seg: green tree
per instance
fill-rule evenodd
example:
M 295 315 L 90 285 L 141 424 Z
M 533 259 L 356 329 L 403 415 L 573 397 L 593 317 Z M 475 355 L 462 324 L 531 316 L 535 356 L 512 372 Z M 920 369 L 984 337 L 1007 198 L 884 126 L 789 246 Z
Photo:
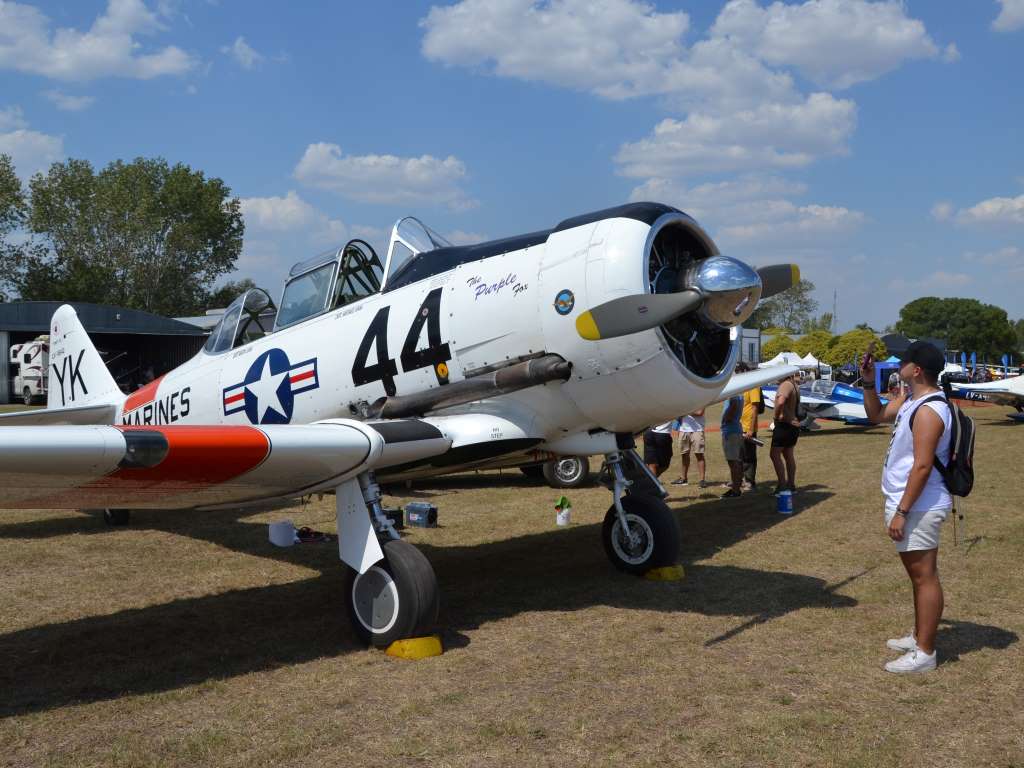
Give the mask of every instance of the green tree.
M 760 302 L 757 308 L 745 324 L 749 328 L 764 329 L 777 326 L 785 329 L 791 333 L 801 332 L 811 322 L 818 307 L 817 301 L 813 299 L 814 284 L 807 280 L 800 280 L 795 286 Z
M 207 297 L 206 304 L 208 308 L 225 308 L 237 297 L 249 289 L 257 287 L 255 282 L 249 278 L 243 278 L 242 280 L 236 281 L 229 281 L 220 287 L 213 290 Z
M 808 334 L 817 331 L 824 331 L 831 335 L 834 319 L 832 313 L 827 312 L 816 318 L 812 318 L 803 329 L 803 333 Z
M 794 340 L 789 336 L 785 334 L 781 334 L 772 338 L 761 347 L 761 355 L 762 361 L 770 360 L 780 353 L 790 351 L 794 351 Z
M 888 355 L 885 345 L 873 331 L 864 329 L 854 329 L 834 339 L 824 354 L 823 361 L 833 366 L 840 366 L 860 360 L 866 351 L 870 342 L 875 342 L 874 355 L 876 359 L 885 359 Z
M 163 159 L 139 158 L 130 163 L 115 161 L 96 174 L 89 162 L 74 159 L 52 165 L 46 175 L 38 174 L 31 180 L 27 228 L 38 237 L 35 247 L 25 249 L 3 277 L 24 299 L 78 300 L 114 304 L 169 315 L 199 311 L 205 303 L 214 280 L 232 270 L 241 249 L 244 226 L 239 203 L 221 179 L 211 178 L 182 164 L 171 166 Z
M 969 352 L 976 351 L 980 356 L 994 358 L 1015 348 L 1018 342 L 1017 334 L 1007 315 L 1006 311 L 996 306 L 982 303 L 976 299 L 923 297 L 907 304 L 900 311 L 900 318 L 896 325 L 897 331 L 911 338 L 930 337 L 944 339 L 950 349 L 957 349 Z
M 806 334 L 795 342 L 794 351 L 804 357 L 808 354 L 812 354 L 816 358 L 820 360 L 824 357 L 831 345 L 837 337 L 826 330 L 815 330 Z
M 1014 324 L 1014 328 L 1016 336 L 1016 349 L 1018 354 L 1024 352 L 1024 319 L 1019 319 Z
M 6 274 L 17 263 L 21 247 L 12 241 L 11 236 L 23 227 L 27 212 L 22 185 L 15 172 L 10 156 L 0 153 L 0 275 Z M 6 295 L 0 289 L 0 301 L 6 301 Z M 5 283 L 0 276 L 0 287 Z

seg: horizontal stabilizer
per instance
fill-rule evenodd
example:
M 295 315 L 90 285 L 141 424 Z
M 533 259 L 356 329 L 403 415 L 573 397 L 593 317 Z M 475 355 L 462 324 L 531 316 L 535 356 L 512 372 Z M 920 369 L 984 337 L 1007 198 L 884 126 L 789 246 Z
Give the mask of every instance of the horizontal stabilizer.
M 0 426 L 33 426 L 56 425 L 111 425 L 116 417 L 117 406 L 113 404 L 97 404 L 67 408 L 41 408 L 4 414 L 0 414 Z

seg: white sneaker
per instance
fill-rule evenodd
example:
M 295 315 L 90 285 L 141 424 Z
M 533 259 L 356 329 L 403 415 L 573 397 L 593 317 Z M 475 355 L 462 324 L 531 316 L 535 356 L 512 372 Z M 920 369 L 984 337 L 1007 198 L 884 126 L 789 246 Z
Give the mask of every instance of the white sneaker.
M 905 636 L 900 638 L 889 639 L 886 643 L 887 647 L 893 650 L 905 652 L 911 651 L 917 649 L 916 639 L 912 631 Z
M 918 648 L 915 648 L 897 659 L 885 664 L 885 670 L 892 673 L 923 673 L 936 669 L 936 653 L 927 654 Z

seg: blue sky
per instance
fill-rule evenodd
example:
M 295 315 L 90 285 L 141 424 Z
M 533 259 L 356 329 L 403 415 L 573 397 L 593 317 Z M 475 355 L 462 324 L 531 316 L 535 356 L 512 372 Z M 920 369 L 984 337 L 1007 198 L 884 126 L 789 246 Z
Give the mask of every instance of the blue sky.
M 22 177 L 68 156 L 103 165 L 115 159 L 159 155 L 221 177 L 243 201 L 247 225 L 245 249 L 234 277 L 251 276 L 276 294 L 289 265 L 356 235 L 382 246 L 395 219 L 412 213 L 460 243 L 546 228 L 571 215 L 632 200 L 654 199 L 696 215 L 724 251 L 758 265 L 792 259 L 815 284 L 824 311 L 837 290 L 841 330 L 864 320 L 879 328 L 894 321 L 902 304 L 921 295 L 966 296 L 1001 305 L 1014 318 L 1024 316 L 1024 78 L 1024 0 L 877 2 L 858 0 L 683 2 L 619 0 L 465 0 L 459 2 L 293 3 L 187 0 L 37 3 L 0 1 L 0 152 L 11 153 Z

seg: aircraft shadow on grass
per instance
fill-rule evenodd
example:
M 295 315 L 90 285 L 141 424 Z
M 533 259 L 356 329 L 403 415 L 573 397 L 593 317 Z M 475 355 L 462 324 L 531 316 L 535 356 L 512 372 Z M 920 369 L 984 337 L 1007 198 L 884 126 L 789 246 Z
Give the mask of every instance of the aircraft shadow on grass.
M 362 650 L 343 612 L 341 568 L 334 545 L 274 549 L 268 544 L 264 524 L 238 524 L 238 510 L 183 517 L 160 511 L 137 511 L 132 526 L 194 537 L 246 554 L 272 558 L 320 570 L 319 576 L 301 581 L 242 589 L 0 634 L 0 718 L 73 704 L 168 690 Z M 615 572 L 602 554 L 598 525 L 583 525 L 473 546 L 439 547 L 429 545 L 429 531 L 413 530 L 410 537 L 432 561 L 440 584 L 446 648 L 468 644 L 464 631 L 527 611 L 574 611 L 601 604 L 622 608 L 736 617 L 743 623 L 707 644 L 722 642 L 749 627 L 806 607 L 852 607 L 857 603 L 820 579 L 804 575 L 705 563 L 691 564 L 787 519 L 773 513 L 771 496 L 760 494 L 729 505 L 718 500 L 675 503 L 684 532 L 683 558 L 688 564 L 686 581 L 666 584 L 648 582 Z M 0 538 L 39 538 L 104 531 L 99 522 L 78 516 L 0 526 Z M 1005 631 L 992 627 L 954 634 L 957 655 L 998 642 L 1008 644 Z M 811 488 L 799 496 L 798 508 L 804 513 L 832 494 Z

